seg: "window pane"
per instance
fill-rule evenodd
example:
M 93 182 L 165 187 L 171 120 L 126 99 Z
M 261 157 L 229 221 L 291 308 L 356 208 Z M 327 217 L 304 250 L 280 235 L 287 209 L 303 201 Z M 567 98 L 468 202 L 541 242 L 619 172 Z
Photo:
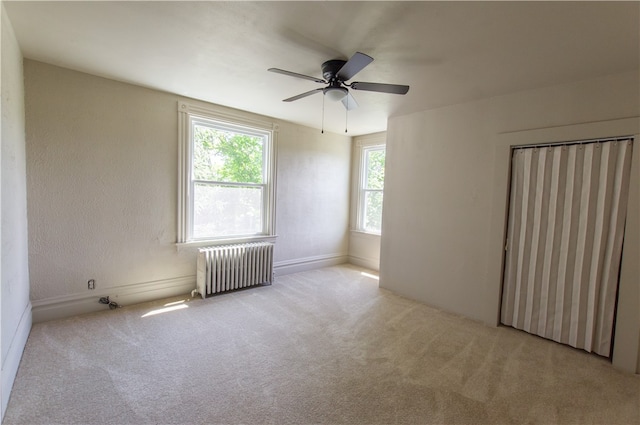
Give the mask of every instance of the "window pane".
M 264 138 L 259 136 L 247 135 L 200 125 L 193 125 L 193 178 L 197 180 L 205 180 L 223 182 L 248 183 L 263 183 L 263 154 Z
M 193 238 L 215 237 L 237 235 L 250 235 L 263 233 L 262 210 L 263 187 L 243 187 L 196 183 L 194 190 Z
M 383 149 L 368 150 L 366 156 L 366 162 L 367 172 L 366 176 L 365 189 L 383 189 L 384 185 L 385 152 L 384 148 Z
M 383 191 L 365 191 L 365 200 L 364 223 L 364 230 L 379 233 L 381 232 L 381 227 L 383 196 Z

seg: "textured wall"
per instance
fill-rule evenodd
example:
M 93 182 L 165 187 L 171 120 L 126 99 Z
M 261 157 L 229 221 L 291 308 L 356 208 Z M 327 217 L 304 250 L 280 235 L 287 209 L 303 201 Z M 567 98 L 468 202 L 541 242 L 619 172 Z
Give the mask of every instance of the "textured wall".
M 632 72 L 572 84 L 536 90 L 392 118 L 387 131 L 387 165 L 385 187 L 383 231 L 381 246 L 381 286 L 441 308 L 492 324 L 497 322 L 501 282 L 500 276 L 502 256 L 500 235 L 505 225 L 505 204 L 508 175 L 508 148 L 497 143 L 513 132 L 547 128 L 553 134 L 560 134 L 565 126 L 640 116 L 638 72 Z M 630 302 L 636 304 L 635 316 L 628 324 L 638 332 L 637 297 L 637 273 L 635 282 L 629 282 L 636 295 Z M 638 233 L 626 235 L 625 255 L 631 255 L 631 248 L 638 239 Z M 499 147 L 505 151 L 504 157 L 495 155 Z M 638 216 L 637 208 L 630 213 Z M 544 137 L 536 142 L 548 141 Z
M 1 263 L 0 267 L 1 285 L 1 339 L 0 343 L 2 356 L 2 416 L 6 406 L 15 375 L 31 324 L 31 310 L 29 300 L 29 286 L 27 222 L 27 208 L 26 197 L 24 91 L 22 72 L 22 56 L 2 3 L 1 46 L 1 110 L 2 114 L 1 129 L 1 150 L 0 155 L 1 185 L 0 189 L 1 201 Z
M 27 60 L 25 64 L 28 196 L 29 200 L 31 293 L 32 301 L 87 292 L 87 279 L 95 278 L 98 288 L 142 283 L 195 275 L 195 249 L 176 250 L 176 240 L 178 123 L 177 100 L 204 104 L 168 94 Z M 276 217 L 278 238 L 275 255 L 276 261 L 294 260 L 306 257 L 346 253 L 348 246 L 347 232 L 350 138 L 316 132 L 290 123 L 279 122 Z
M 485 320 L 483 298 L 486 297 L 482 281 L 487 263 L 486 243 L 489 239 L 490 231 L 492 162 L 493 150 L 488 148 L 489 135 L 484 125 L 484 103 L 477 102 L 391 119 L 387 133 L 387 164 L 385 177 L 383 231 L 381 242 L 380 286 L 475 319 Z
M 329 133 L 321 134 L 318 130 L 302 126 L 282 123 L 280 127 L 278 139 L 276 211 L 276 230 L 278 238 L 275 261 L 289 261 L 294 259 L 336 254 L 346 255 L 348 251 L 349 189 L 350 174 L 351 138 Z

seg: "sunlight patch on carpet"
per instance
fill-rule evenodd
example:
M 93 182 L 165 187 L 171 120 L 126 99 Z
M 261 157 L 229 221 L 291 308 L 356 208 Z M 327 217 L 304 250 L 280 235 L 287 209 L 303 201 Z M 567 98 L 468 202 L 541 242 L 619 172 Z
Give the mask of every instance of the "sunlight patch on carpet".
M 186 300 L 181 300 L 179 301 L 173 302 L 165 304 L 163 308 L 152 310 L 148 312 L 140 317 L 143 318 L 156 315 L 170 312 L 183 309 L 188 308 L 188 304 L 184 304 Z
M 379 277 L 373 274 L 365 272 L 361 272 L 361 275 L 377 280 L 379 280 Z

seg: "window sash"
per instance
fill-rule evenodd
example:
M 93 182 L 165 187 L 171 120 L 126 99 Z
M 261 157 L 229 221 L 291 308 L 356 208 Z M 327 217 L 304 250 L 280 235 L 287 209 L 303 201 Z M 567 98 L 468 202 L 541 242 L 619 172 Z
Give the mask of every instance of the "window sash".
M 368 216 L 370 212 L 367 207 L 367 201 L 369 194 L 376 193 L 383 194 L 384 182 L 382 188 L 369 188 L 368 184 L 370 173 L 370 153 L 378 151 L 382 151 L 386 153 L 386 146 L 383 144 L 374 144 L 376 145 L 362 146 L 360 156 L 360 163 L 358 199 L 358 209 L 356 219 L 356 227 L 358 231 L 367 233 L 378 234 L 382 233 L 380 228 L 372 228 L 369 224 Z
M 191 240 L 197 241 L 202 240 L 211 240 L 222 239 L 232 237 L 247 237 L 261 235 L 266 235 L 265 228 L 266 204 L 264 200 L 266 189 L 266 184 L 215 182 L 203 180 L 194 180 L 192 183 L 192 203 L 191 207 L 192 215 L 190 234 L 191 234 Z M 245 217 L 246 212 L 250 215 L 252 205 L 243 205 L 244 208 L 237 208 L 241 201 L 234 198 L 232 208 L 236 209 L 230 215 L 228 211 L 223 212 L 224 215 L 222 219 L 214 222 L 209 221 L 198 227 L 197 219 L 198 214 L 195 202 L 197 186 L 205 187 L 209 187 L 213 189 L 245 189 L 258 190 L 258 195 L 259 201 L 257 207 L 259 211 L 259 215 L 258 220 L 260 224 L 258 228 L 250 225 L 241 226 L 242 229 L 235 233 L 225 233 L 224 229 L 231 229 L 237 226 L 239 222 L 246 221 L 252 222 L 256 221 Z M 224 194 L 220 193 L 213 193 L 208 196 L 218 198 L 218 204 L 209 210 L 209 215 L 215 214 L 215 207 L 224 208 L 224 202 L 219 202 L 224 199 Z M 208 227 L 222 228 L 214 234 L 204 234 L 196 228 L 206 226 L 209 222 Z M 204 198 L 207 195 L 201 194 Z
M 261 166 L 262 176 L 262 184 L 266 184 L 269 177 L 268 147 L 270 138 L 268 132 L 262 131 L 255 129 L 239 126 L 208 119 L 193 117 L 191 119 L 191 132 L 189 136 L 189 142 L 191 146 L 191 158 L 193 160 L 195 127 L 203 127 L 218 131 L 226 132 L 253 137 L 257 137 L 262 139 L 262 162 Z M 190 175 L 192 180 L 199 180 L 194 178 L 194 168 L 192 162 Z M 230 181 L 226 183 L 247 183 L 245 182 L 232 182 Z

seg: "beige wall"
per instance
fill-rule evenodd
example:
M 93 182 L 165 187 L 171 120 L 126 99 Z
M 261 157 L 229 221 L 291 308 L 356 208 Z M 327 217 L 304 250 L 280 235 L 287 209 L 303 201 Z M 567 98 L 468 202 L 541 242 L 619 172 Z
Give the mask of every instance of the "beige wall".
M 370 269 L 375 271 L 379 271 L 380 255 L 380 246 L 381 236 L 373 234 L 355 231 L 351 231 L 350 236 L 349 253 L 350 263 L 356 265 Z
M 35 319 L 39 320 L 40 312 L 86 302 L 86 308 L 68 308 L 69 315 L 95 307 L 98 295 L 109 295 L 123 303 L 139 301 L 145 298 L 121 295 L 143 290 L 151 298 L 167 295 L 172 290 L 186 292 L 194 283 L 196 248 L 176 249 L 178 120 L 177 102 L 181 100 L 204 105 L 175 95 L 134 86 L 33 61 L 25 60 L 27 151 L 31 292 Z M 295 271 L 298 264 L 309 266 L 346 261 L 348 245 L 349 174 L 351 141 L 349 137 L 325 133 L 284 122 L 278 122 L 277 154 L 276 231 L 278 235 L 275 251 L 276 273 Z M 87 291 L 87 279 L 96 279 L 96 291 Z
M 390 119 L 387 134 L 387 161 L 380 273 L 381 286 L 440 308 L 494 325 L 498 320 L 509 162 L 509 146 L 525 139 L 535 143 L 566 140 L 573 135 L 600 137 L 638 133 L 638 119 L 623 119 L 640 116 L 639 97 L 639 75 L 637 71 L 554 87 L 540 89 L 422 112 Z M 640 320 L 638 316 L 638 280 L 631 270 L 620 288 L 631 298 L 619 305 L 625 321 L 616 328 L 616 347 L 626 346 L 614 356 L 614 362 L 623 369 L 634 370 L 638 361 L 637 336 L 640 332 Z M 624 258 L 637 257 L 638 232 L 627 232 Z M 638 216 L 637 203 L 631 202 L 629 216 Z M 640 149 L 635 148 L 634 157 L 640 155 Z
M 24 88 L 22 74 L 22 56 L 3 3 L 1 9 L 1 98 L 1 142 L 0 163 L 1 177 L 0 182 L 1 212 L 1 260 L 0 264 L 1 334 L 0 342 L 2 366 L 1 375 L 1 418 L 4 414 L 23 350 L 31 327 L 31 306 L 29 300 L 29 288 L 26 187 L 25 158 Z
M 351 138 L 326 132 L 322 135 L 319 130 L 287 123 L 281 123 L 278 139 L 276 209 L 276 229 L 278 236 L 275 258 L 276 264 L 287 264 L 297 259 L 321 257 L 325 255 L 337 255 L 346 256 L 348 252 L 349 188 L 351 152 Z

